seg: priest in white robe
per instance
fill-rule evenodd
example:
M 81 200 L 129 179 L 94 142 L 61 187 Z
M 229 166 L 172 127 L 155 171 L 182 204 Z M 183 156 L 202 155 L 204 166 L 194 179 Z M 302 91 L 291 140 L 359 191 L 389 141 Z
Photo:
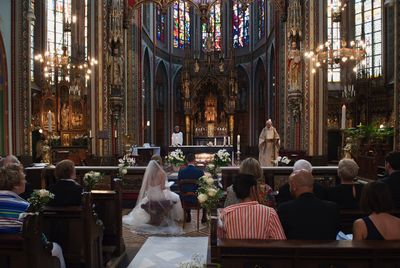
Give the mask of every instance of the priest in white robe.
M 175 126 L 174 131 L 171 137 L 171 146 L 173 146 L 174 147 L 183 145 L 183 134 L 180 130 L 179 126 Z
M 279 155 L 280 139 L 279 135 L 275 128 L 272 125 L 271 119 L 266 120 L 266 127 L 263 128 L 259 137 L 259 161 L 262 166 L 274 166 L 272 161 L 276 159 Z

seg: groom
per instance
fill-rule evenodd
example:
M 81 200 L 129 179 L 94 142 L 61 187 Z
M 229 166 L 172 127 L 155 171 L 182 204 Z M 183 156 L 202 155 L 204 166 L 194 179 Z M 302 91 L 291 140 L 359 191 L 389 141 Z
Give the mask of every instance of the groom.
M 185 157 L 188 166 L 182 169 L 178 172 L 178 181 L 188 179 L 195 179 L 197 180 L 204 175 L 204 172 L 196 167 L 195 166 L 195 157 L 193 153 L 188 153 Z M 196 197 L 192 197 L 188 196 L 190 197 L 185 197 L 185 200 L 181 200 L 190 203 L 197 203 L 197 201 Z M 191 220 L 191 216 L 190 209 L 186 209 L 185 212 L 185 216 L 186 222 L 190 222 Z M 188 187 L 184 189 L 184 191 L 191 192 L 196 192 L 197 190 L 197 186 L 191 186 L 193 187 Z M 202 223 L 206 222 L 206 214 L 204 208 L 203 210 Z

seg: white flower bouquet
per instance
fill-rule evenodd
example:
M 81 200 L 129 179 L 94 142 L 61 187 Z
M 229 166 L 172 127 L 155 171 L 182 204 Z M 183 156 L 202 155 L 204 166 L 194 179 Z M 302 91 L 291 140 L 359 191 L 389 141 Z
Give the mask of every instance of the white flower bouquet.
M 216 167 L 227 166 L 228 166 L 231 161 L 230 155 L 225 149 L 221 149 L 215 154 L 214 155 L 213 163 Z
M 118 177 L 122 179 L 127 172 L 127 167 L 136 165 L 136 160 L 131 154 L 127 154 L 118 160 L 119 163 L 118 164 L 119 169 L 118 172 Z
M 210 213 L 211 209 L 216 208 L 219 202 L 223 196 L 223 190 L 222 190 L 215 185 L 214 180 L 214 179 L 206 175 L 205 175 L 199 178 L 199 187 L 197 191 L 197 197 L 200 204 L 200 205 L 204 208 Z
M 34 212 L 38 212 L 42 211 L 44 206 L 52 199 L 54 198 L 54 194 L 45 189 L 41 189 L 39 190 L 34 190 L 30 197 L 26 200 L 30 203 L 29 210 L 29 211 Z
M 184 164 L 185 164 L 185 157 L 181 149 L 177 149 L 175 150 L 170 152 L 166 158 L 166 162 L 170 163 L 172 165 L 176 166 L 180 166 Z
M 282 156 L 278 156 L 277 159 L 273 160 L 271 160 L 272 164 L 275 166 L 287 166 L 291 161 L 290 159 L 285 156 L 281 157 Z
M 88 191 L 92 190 L 96 184 L 98 184 L 102 179 L 102 174 L 99 172 L 92 171 L 85 173 L 83 180 L 84 185 L 85 185 Z

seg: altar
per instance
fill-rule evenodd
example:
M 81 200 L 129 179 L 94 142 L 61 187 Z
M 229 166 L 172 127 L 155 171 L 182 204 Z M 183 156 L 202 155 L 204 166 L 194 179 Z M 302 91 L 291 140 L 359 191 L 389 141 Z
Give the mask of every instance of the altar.
M 179 149 L 182 150 L 183 154 L 186 155 L 189 153 L 193 153 L 195 155 L 196 161 L 199 164 L 206 164 L 212 161 L 213 157 L 213 155 L 219 151 L 219 150 L 224 149 L 231 155 L 231 159 L 233 159 L 234 152 L 234 148 L 233 145 L 224 145 L 226 146 L 220 145 L 213 146 L 199 145 L 185 145 L 187 146 L 182 146 L 176 147 L 170 146 L 169 148 L 169 152 Z

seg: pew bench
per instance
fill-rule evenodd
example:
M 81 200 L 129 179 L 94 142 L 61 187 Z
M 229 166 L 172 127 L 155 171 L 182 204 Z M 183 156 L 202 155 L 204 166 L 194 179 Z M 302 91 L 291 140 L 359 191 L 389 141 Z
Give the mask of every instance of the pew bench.
M 58 258 L 51 255 L 52 242 L 43 243 L 42 239 L 42 235 L 39 216 L 37 215 L 29 215 L 25 218 L 22 230 L 22 232 L 17 234 L 0 234 L 0 267 L 5 268 L 21 268 L 25 267 L 38 268 L 57 268 L 61 266 Z
M 56 242 L 60 245 L 63 250 L 64 257 L 67 267 L 80 267 L 94 268 L 103 267 L 102 245 L 103 229 L 102 222 L 97 217 L 92 208 L 91 195 L 88 193 L 84 193 L 83 196 L 82 206 L 52 207 L 49 206 L 45 207 L 42 213 L 43 223 L 43 231 L 49 240 Z
M 213 260 L 221 264 L 222 267 L 262 267 L 295 268 L 299 267 L 316 268 L 332 268 L 336 267 L 351 268 L 368 268 L 399 267 L 400 263 L 400 241 L 313 241 L 291 240 L 231 240 L 227 239 L 225 240 L 218 240 L 213 251 L 214 255 Z

